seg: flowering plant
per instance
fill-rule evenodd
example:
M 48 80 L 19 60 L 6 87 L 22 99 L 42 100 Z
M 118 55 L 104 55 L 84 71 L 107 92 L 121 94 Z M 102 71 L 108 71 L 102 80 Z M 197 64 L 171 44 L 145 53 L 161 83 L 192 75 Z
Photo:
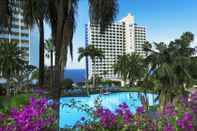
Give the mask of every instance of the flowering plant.
M 13 130 L 22 131 L 40 131 L 46 129 L 54 129 L 55 125 L 55 121 L 56 119 L 55 114 L 53 110 L 48 104 L 48 100 L 45 98 L 35 99 L 34 97 L 30 97 L 29 102 L 28 104 L 24 106 L 17 109 L 15 108 L 11 109 L 10 113 L 8 114 L 6 114 L 0 113 L 0 131 L 15 131 Z
M 127 104 L 125 103 L 120 104 L 116 110 L 114 112 L 108 109 L 101 106 L 94 111 L 93 110 L 93 114 L 97 119 L 94 121 L 85 122 L 83 121 L 88 121 L 84 116 L 81 120 L 83 123 L 77 127 L 80 130 L 85 131 L 98 130 L 111 131 L 118 130 L 125 131 L 129 130 L 136 131 L 196 131 L 197 129 L 197 92 L 195 92 L 188 96 L 185 96 L 184 99 L 181 99 L 182 107 L 183 109 L 181 110 L 174 105 L 175 104 L 169 103 L 165 104 L 163 111 L 151 112 L 150 110 L 146 110 L 143 106 L 139 107 L 136 109 L 136 113 L 132 113 L 129 108 Z

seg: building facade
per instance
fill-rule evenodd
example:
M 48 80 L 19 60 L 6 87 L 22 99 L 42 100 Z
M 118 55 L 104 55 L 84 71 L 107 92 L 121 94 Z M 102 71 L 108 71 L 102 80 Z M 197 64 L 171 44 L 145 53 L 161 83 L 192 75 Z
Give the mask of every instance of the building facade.
M 106 79 L 119 79 L 119 78 L 115 73 L 114 75 L 113 65 L 117 62 L 118 56 L 120 56 L 124 54 L 128 54 L 134 52 L 136 52 L 143 56 L 146 54 L 143 50 L 143 44 L 145 43 L 146 39 L 146 31 L 145 27 L 136 25 L 134 19 L 135 18 L 131 14 L 127 14 L 129 15 L 127 16 L 118 22 L 115 22 L 108 26 L 103 33 L 100 32 L 100 28 L 99 25 L 91 24 L 86 25 L 86 46 L 92 44 L 97 48 L 101 48 L 104 53 L 105 58 L 101 60 L 100 59 L 96 59 L 96 61 L 94 65 L 91 60 L 92 59 L 86 58 L 86 64 L 87 74 L 88 78 L 91 78 L 92 74 L 93 73 Z
M 0 41 L 15 42 L 17 43 L 20 48 L 24 49 L 26 53 L 25 58 L 29 63 L 30 61 L 30 54 L 31 36 L 31 30 L 26 25 L 25 27 L 24 20 L 22 14 L 23 10 L 20 8 L 21 2 L 20 4 L 20 0 L 15 0 L 14 3 L 13 13 L 12 24 L 11 31 L 8 31 L 8 29 L 2 29 L 4 30 L 0 32 Z

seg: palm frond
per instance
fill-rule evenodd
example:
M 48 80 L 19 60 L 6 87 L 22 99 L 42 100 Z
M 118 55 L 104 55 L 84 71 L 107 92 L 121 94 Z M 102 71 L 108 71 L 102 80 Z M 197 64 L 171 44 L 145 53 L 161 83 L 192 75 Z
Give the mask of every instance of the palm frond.
M 115 18 L 118 12 L 118 1 L 116 0 L 89 0 L 89 10 L 90 20 L 91 24 L 99 24 L 101 28 L 101 31 L 105 31 L 104 30 Z
M 0 3 L 0 19 L 1 17 L 0 22 L 0 33 L 6 29 L 8 29 L 10 31 L 12 24 L 13 12 L 14 10 L 13 5 L 15 4 L 15 0 L 1 0 Z

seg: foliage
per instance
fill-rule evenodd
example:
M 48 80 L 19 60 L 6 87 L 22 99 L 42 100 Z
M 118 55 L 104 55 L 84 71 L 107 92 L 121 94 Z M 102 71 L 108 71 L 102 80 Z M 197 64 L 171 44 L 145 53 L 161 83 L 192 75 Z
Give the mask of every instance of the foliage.
M 19 48 L 17 44 L 18 43 L 3 41 L 1 41 L 0 44 L 0 72 L 2 72 L 2 76 L 5 78 L 10 79 L 13 77 L 15 78 L 18 75 L 24 70 L 26 65 L 28 64 L 26 60 L 25 59 L 25 50 L 23 48 Z
M 82 118 L 79 123 L 77 123 L 76 128 L 82 131 L 102 130 L 103 131 L 112 131 L 116 130 L 125 131 L 133 130 L 131 131 L 142 131 L 146 130 L 155 131 L 186 131 L 190 130 L 193 131 L 197 129 L 197 117 L 196 113 L 197 105 L 196 101 L 197 95 L 197 91 L 189 96 L 182 97 L 185 99 L 180 99 L 181 101 L 180 100 L 182 107 L 180 111 L 180 109 L 175 107 L 172 103 L 168 103 L 164 106 L 164 110 L 159 112 L 155 112 L 154 116 L 149 115 L 150 111 L 145 109 L 143 106 L 139 107 L 136 109 L 136 113 L 132 113 L 129 108 L 127 104 L 125 103 L 120 104 L 116 110 L 112 111 L 108 109 L 101 106 L 97 107 L 92 110 L 92 114 L 96 118 L 91 120 L 87 118 L 83 117 Z
M 20 1 L 21 5 L 20 5 L 23 11 L 22 10 L 23 19 L 24 17 L 24 22 L 27 26 L 31 28 L 35 25 L 38 27 L 39 31 L 39 65 L 39 85 L 42 86 L 43 86 L 44 82 L 44 62 L 44 50 L 45 46 L 44 41 L 44 20 L 48 19 L 47 18 L 47 13 L 48 1 L 46 0 L 22 0 Z
M 34 70 L 31 75 L 31 79 L 33 80 L 35 80 L 33 79 L 38 80 L 39 76 L 39 70 Z
M 118 61 L 113 65 L 114 71 L 117 74 L 121 77 L 124 81 L 129 80 L 132 85 L 134 85 L 134 82 L 137 80 L 139 80 L 143 78 L 145 73 L 145 67 L 144 65 L 142 56 L 138 55 L 140 54 L 134 53 L 130 53 L 132 54 L 129 54 L 121 56 L 118 57 Z
M 23 106 L 28 103 L 28 99 L 31 94 L 19 94 L 21 95 L 11 96 L 13 97 L 5 96 L 1 96 L 0 99 L 0 105 L 1 109 L 0 107 L 0 112 L 4 112 L 5 113 L 10 111 L 10 109 L 19 107 Z
M 50 82 L 51 78 L 50 80 L 51 76 L 51 68 L 49 67 L 45 67 L 44 70 L 45 74 L 44 75 L 44 83 L 43 87 L 46 88 L 50 87 Z M 37 69 L 33 71 L 31 75 L 31 79 L 34 80 L 38 80 L 39 78 L 39 70 Z
M 197 80 L 197 57 L 192 57 L 191 60 L 191 64 L 189 66 L 189 72 L 193 79 Z
M 190 88 L 192 84 L 193 79 L 190 73 L 191 67 L 192 62 L 191 64 L 192 55 L 194 54 L 195 50 L 195 49 L 190 47 L 190 43 L 193 41 L 194 37 L 192 33 L 188 32 L 182 34 L 180 38 L 170 42 L 169 45 L 166 44 L 162 42 L 160 43 L 154 43 L 156 50 L 150 49 L 152 48 L 146 49 L 151 53 L 147 56 L 146 61 L 150 66 L 150 70 L 148 76 L 149 77 L 153 78 L 159 82 L 160 83 L 156 86 L 160 87 L 158 89 L 160 93 L 160 101 L 161 107 L 166 104 L 165 103 L 173 101 L 176 97 L 185 93 L 186 92 L 186 88 Z M 149 47 L 151 46 L 146 46 Z
M 12 108 L 8 114 L 4 114 L 0 112 L 0 131 L 6 131 L 15 130 L 26 131 L 31 129 L 32 130 L 50 130 L 54 129 L 55 125 L 56 118 L 54 115 L 52 107 L 51 108 L 48 104 L 48 100 L 44 98 L 38 99 L 33 98 L 35 97 L 30 97 L 29 100 L 28 104 L 25 105 L 21 107 L 13 108 Z
M 0 19 L 0 32 L 4 29 L 2 28 L 9 27 L 11 24 L 10 18 L 11 19 L 13 15 L 12 14 L 12 6 L 9 6 L 13 4 L 13 0 L 7 1 L 9 0 L 1 0 L 0 3 L 1 7 L 0 8 L 0 17 L 5 19 Z
M 145 66 L 143 62 L 144 62 L 143 59 L 143 57 L 136 53 L 131 53 L 129 58 L 129 62 L 130 66 L 128 66 L 129 73 L 128 74 L 128 78 L 132 86 L 133 84 L 134 86 L 134 82 L 137 80 L 139 80 L 143 78 L 145 74 Z
M 101 84 L 104 85 L 108 85 L 110 88 L 113 84 L 114 85 L 117 87 L 121 87 L 121 82 L 120 81 L 106 80 L 105 81 L 101 81 Z
M 73 80 L 71 79 L 66 79 L 62 81 L 62 88 L 64 88 L 69 89 L 73 87 L 72 83 L 73 85 Z
M 154 88 L 138 87 L 123 87 L 116 89 L 120 92 L 139 92 L 152 93 L 158 93 L 156 89 Z
M 52 39 L 49 39 L 45 41 L 45 48 L 47 51 L 47 52 L 46 56 L 50 58 L 50 69 L 51 75 L 50 73 L 51 77 L 51 83 L 52 81 L 53 76 L 52 78 L 53 75 L 53 71 L 54 73 L 53 68 L 54 63 L 53 65 L 54 62 L 54 57 L 53 59 L 54 55 L 55 48 L 53 44 Z
M 104 53 L 101 49 L 97 48 L 94 47 L 94 45 L 90 45 L 85 48 L 79 48 L 79 52 L 78 50 L 79 54 L 78 61 L 79 61 L 84 57 L 88 58 L 89 57 L 90 57 L 93 63 L 93 68 L 94 68 L 92 73 L 93 87 L 97 86 L 96 85 L 96 74 L 94 73 L 95 69 L 96 71 L 95 64 L 96 59 L 98 59 L 102 60 L 104 57 Z
M 114 71 L 115 73 L 122 77 L 122 78 L 125 82 L 128 78 L 128 76 L 129 70 L 128 72 L 129 59 L 129 55 L 122 55 L 124 56 L 120 56 L 119 55 L 118 60 L 114 66 L 113 64 Z
M 78 61 L 79 61 L 84 57 L 90 57 L 94 64 L 96 58 L 100 59 L 104 58 L 104 53 L 101 49 L 97 48 L 96 49 L 94 45 L 89 45 L 88 47 L 84 48 L 79 48 L 79 51 L 78 51 L 80 55 L 79 54 Z

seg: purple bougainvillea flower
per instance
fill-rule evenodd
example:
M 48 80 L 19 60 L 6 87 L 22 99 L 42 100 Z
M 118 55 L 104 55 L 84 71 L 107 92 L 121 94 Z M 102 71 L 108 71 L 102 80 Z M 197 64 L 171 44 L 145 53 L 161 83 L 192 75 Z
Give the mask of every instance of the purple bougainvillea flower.
M 174 131 L 177 130 L 173 127 L 174 126 L 169 123 L 168 123 L 166 124 L 165 125 L 163 129 L 163 131 Z
M 132 118 L 132 114 L 130 110 L 128 105 L 126 103 L 122 103 L 122 105 L 121 103 L 115 111 L 117 117 L 122 117 L 124 121 L 125 124 L 129 124 L 127 123 L 131 122 Z
M 171 103 L 167 103 L 164 108 L 163 114 L 165 115 L 163 116 L 171 117 L 176 116 L 175 106 Z
M 103 127 L 108 128 L 110 128 L 114 125 L 116 121 L 116 117 L 115 116 L 109 109 L 100 108 L 96 110 L 95 114 L 98 118 L 99 117 L 101 123 Z
M 47 104 L 47 100 L 46 98 L 36 99 L 34 97 L 30 97 L 29 102 L 29 104 L 17 109 L 15 108 L 11 109 L 10 114 L 7 115 L 9 120 L 11 120 L 12 121 L 10 125 L 1 125 L 1 127 L 0 129 L 3 129 L 3 131 L 15 131 L 13 130 L 20 131 L 40 131 L 51 125 L 55 122 L 54 116 L 52 114 L 48 113 L 47 114 L 47 109 L 51 107 L 48 107 Z
M 4 114 L 0 112 L 0 121 L 4 120 L 5 115 Z
M 144 107 L 142 106 L 140 107 L 138 107 L 136 111 L 138 112 L 136 113 L 143 113 L 144 111 Z
M 192 120 L 192 116 L 189 112 L 185 112 L 182 118 L 177 120 L 177 125 L 181 128 L 186 130 L 190 130 L 193 129 L 192 121 L 193 119 Z

